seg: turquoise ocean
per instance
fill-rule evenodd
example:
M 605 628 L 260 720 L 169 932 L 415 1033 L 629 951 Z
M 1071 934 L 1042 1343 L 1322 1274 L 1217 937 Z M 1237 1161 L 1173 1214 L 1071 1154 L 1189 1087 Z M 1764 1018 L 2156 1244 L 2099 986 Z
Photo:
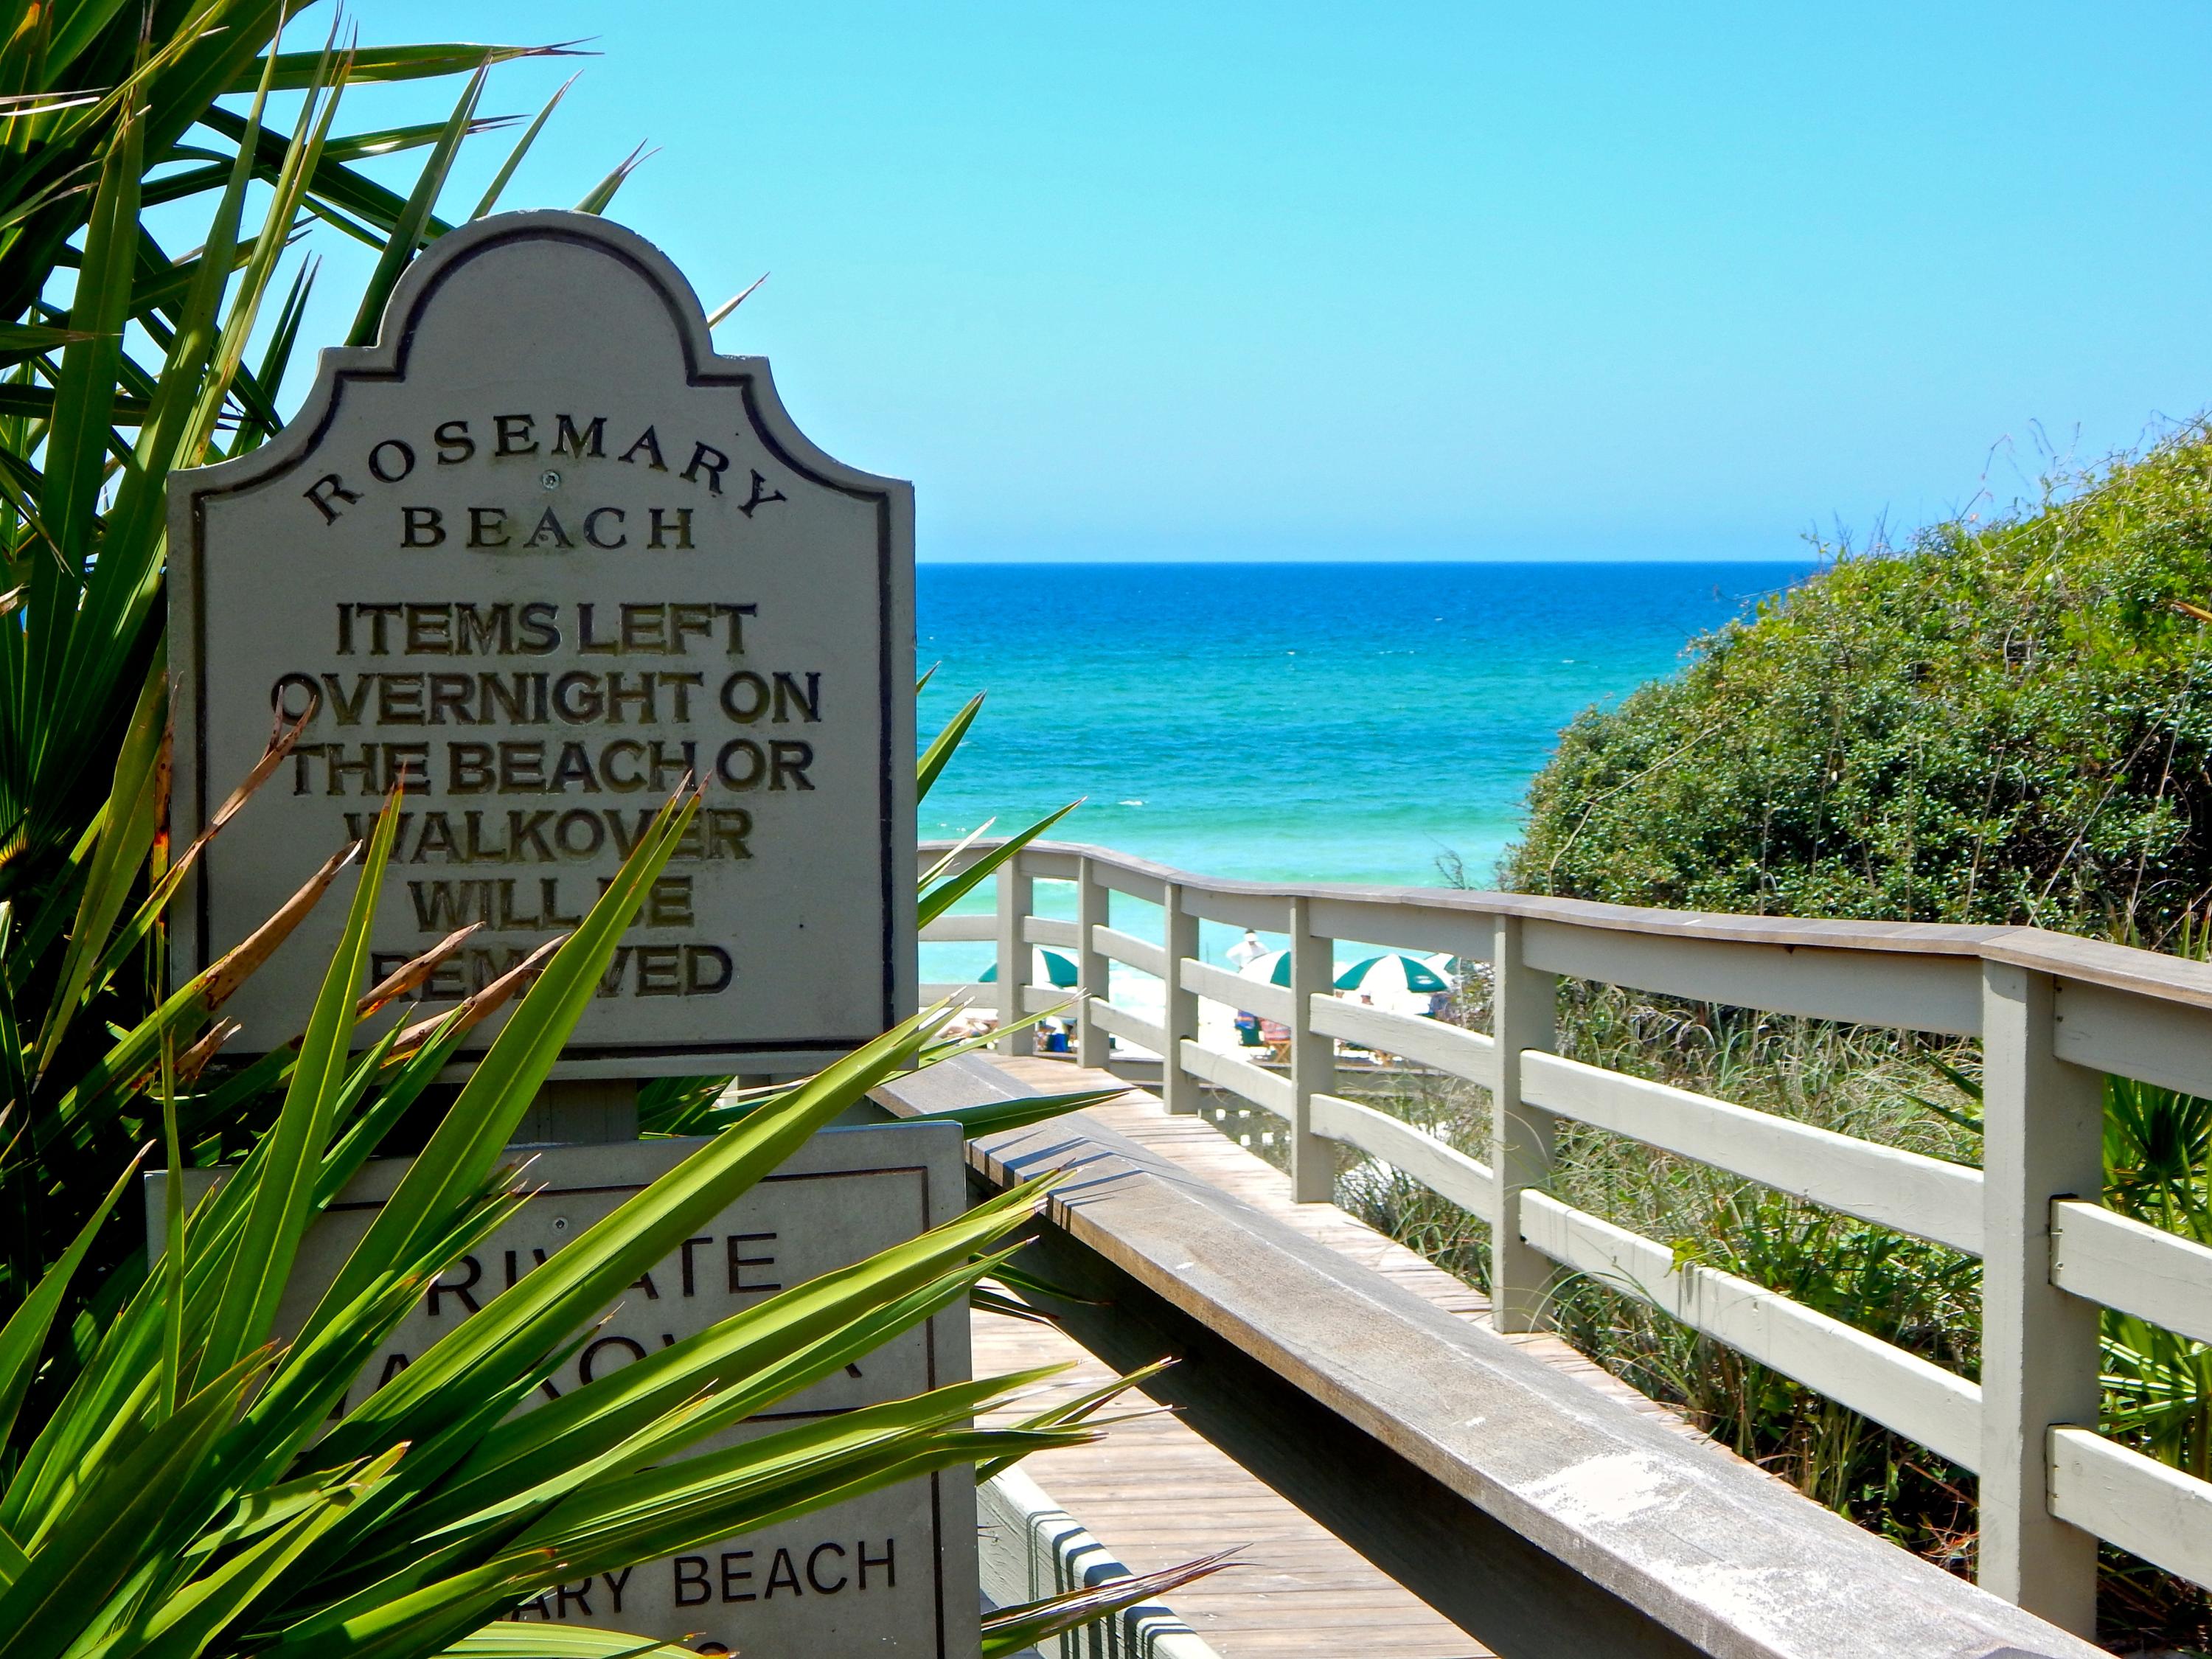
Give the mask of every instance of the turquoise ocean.
M 988 694 L 978 724 L 921 810 L 925 838 L 963 836 L 989 818 L 1005 834 L 1073 799 L 1085 803 L 1054 832 L 1206 874 L 1257 879 L 1435 884 L 1440 857 L 1455 856 L 1480 885 L 1516 833 L 1528 785 L 1575 714 L 1679 669 L 1690 642 L 1808 574 L 1798 563 L 1437 563 L 923 564 L 917 572 L 917 664 L 939 667 L 920 703 L 924 741 L 975 691 Z M 925 960 L 925 980 L 953 968 Z

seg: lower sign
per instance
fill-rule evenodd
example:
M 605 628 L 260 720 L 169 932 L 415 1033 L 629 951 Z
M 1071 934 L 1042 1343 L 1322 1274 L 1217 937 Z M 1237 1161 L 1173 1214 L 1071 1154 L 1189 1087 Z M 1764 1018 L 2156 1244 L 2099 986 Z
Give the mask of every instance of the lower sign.
M 511 1618 L 605 1626 L 752 1659 L 817 1659 L 823 1654 L 975 1659 L 981 1642 L 972 1471 L 963 1467 L 916 1479 L 689 1553 L 566 1584 L 520 1607 Z M 636 1281 L 605 1322 L 544 1389 L 551 1397 L 700 1331 L 781 1289 L 858 1261 L 957 1215 L 963 1206 L 961 1138 L 954 1126 L 898 1125 L 825 1130 Z M 355 1405 L 544 1260 L 705 1143 L 686 1139 L 532 1149 L 527 1182 L 543 1189 L 434 1285 L 368 1364 L 347 1399 Z M 699 1448 L 710 1450 L 859 1407 L 913 1395 L 969 1376 L 965 1311 L 950 1311 L 891 1341 L 836 1375 Z M 398 1158 L 368 1164 L 307 1236 L 277 1318 L 279 1334 L 296 1330 L 409 1165 Z M 149 1238 L 161 1239 L 163 1175 L 147 1177 Z M 191 1171 L 186 1192 L 196 1201 L 218 1172 Z

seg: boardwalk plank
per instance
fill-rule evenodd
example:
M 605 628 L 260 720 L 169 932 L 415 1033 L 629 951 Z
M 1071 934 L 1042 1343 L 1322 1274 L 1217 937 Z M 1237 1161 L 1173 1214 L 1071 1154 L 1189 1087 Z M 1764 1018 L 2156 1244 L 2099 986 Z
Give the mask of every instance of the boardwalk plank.
M 1370 1659 L 1482 1659 L 1489 1651 L 1168 1413 L 1155 1413 L 1118 1425 L 1098 1444 L 1042 1455 L 1024 1463 L 1036 1481 L 1135 1571 L 1147 1571 L 1231 1545 L 1252 1565 L 1189 1585 L 1168 1600 L 1176 1611 L 1226 1659 L 1266 1659 L 1277 1654 Z M 1169 1116 L 1153 1095 L 1129 1089 L 1088 1114 L 1208 1184 L 1227 1191 L 1455 1315 L 1488 1326 L 1488 1302 L 1477 1291 L 1333 1206 L 1293 1203 L 1288 1177 L 1194 1116 Z M 1066 1362 L 1073 1367 L 1061 1388 L 1085 1389 L 1106 1380 L 1107 1368 L 1055 1328 L 979 1314 L 974 1321 L 975 1358 L 980 1374 Z M 1705 1437 L 1671 1411 L 1626 1386 L 1555 1338 L 1539 1334 L 1510 1339 L 1546 1361 L 1695 1439 Z M 1049 1060 L 994 1056 L 994 1063 L 1041 1089 L 1118 1088 L 1115 1079 Z M 1031 1404 L 1002 1413 L 1006 1419 L 1037 1408 Z

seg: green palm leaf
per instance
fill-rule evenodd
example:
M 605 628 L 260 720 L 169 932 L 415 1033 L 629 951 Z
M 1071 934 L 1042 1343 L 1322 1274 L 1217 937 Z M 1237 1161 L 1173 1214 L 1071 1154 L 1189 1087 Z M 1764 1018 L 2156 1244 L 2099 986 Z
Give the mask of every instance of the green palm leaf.
M 1019 1189 L 869 1261 L 781 1292 L 642 1361 L 524 1412 L 629 1281 L 880 1082 L 950 1052 L 929 1017 L 908 1022 L 811 1079 L 727 1105 L 678 1089 L 676 1110 L 721 1133 L 362 1400 L 361 1374 L 436 1279 L 527 1202 L 497 1166 L 697 801 L 672 801 L 572 938 L 458 1007 L 415 1011 L 362 1042 L 375 1002 L 413 994 L 428 969 L 364 996 L 368 939 L 397 822 L 389 805 L 366 846 L 336 855 L 245 942 L 181 986 L 162 975 L 167 912 L 206 840 L 168 847 L 162 618 L 167 487 L 176 468 L 248 451 L 274 434 L 317 267 L 288 250 L 331 225 L 377 250 L 352 332 L 367 339 L 416 251 L 447 228 L 435 210 L 465 143 L 506 119 L 477 114 L 495 64 L 566 48 L 441 45 L 283 50 L 284 0 L 193 0 L 149 12 L 108 0 L 60 0 L 0 40 L 0 1084 L 12 1104 L 0 1158 L 0 1626 L 9 1659 L 244 1659 L 246 1654 L 608 1659 L 657 1645 L 580 1630 L 484 1626 L 592 1560 L 627 1565 L 944 1467 L 1070 1443 L 1092 1431 L 1069 1420 L 975 1431 L 972 1413 L 1027 1378 L 975 1382 L 698 1456 L 699 1444 L 963 1302 L 1006 1257 L 1037 1193 Z M 362 866 L 305 1030 L 253 1034 L 258 1057 L 226 1060 L 225 1000 L 281 945 L 356 858 Z M 289 1342 L 268 1341 L 308 1234 L 368 1158 L 420 1126 L 428 1142 Z M 467 82 L 444 122 L 337 128 L 340 89 L 453 74 Z M 134 1193 L 149 1141 L 169 1150 L 151 1274 Z M 496 1012 L 505 1019 L 453 1100 L 433 1091 L 475 1024 Z M 474 211 L 491 210 L 562 96 L 558 91 L 525 129 Z M 216 815 L 210 834 L 283 762 L 291 732 Z M 583 199 L 604 211 L 644 154 L 623 159 Z M 972 704 L 917 767 L 927 783 L 973 720 Z M 395 188 L 360 166 L 411 151 L 421 165 Z M 225 1176 L 186 1214 L 189 1165 L 220 1164 Z M 1058 1100 L 994 1107 L 996 1127 L 1066 1105 Z M 265 124 L 275 94 L 301 94 L 282 127 Z
M 389 82 L 476 73 L 501 63 L 533 58 L 581 55 L 579 42 L 533 46 L 452 43 L 355 48 L 344 76 L 349 83 Z M 285 52 L 276 54 L 270 85 L 276 90 L 298 90 L 315 84 L 316 53 Z M 258 82 L 264 66 L 255 64 L 238 77 L 229 90 L 249 93 Z

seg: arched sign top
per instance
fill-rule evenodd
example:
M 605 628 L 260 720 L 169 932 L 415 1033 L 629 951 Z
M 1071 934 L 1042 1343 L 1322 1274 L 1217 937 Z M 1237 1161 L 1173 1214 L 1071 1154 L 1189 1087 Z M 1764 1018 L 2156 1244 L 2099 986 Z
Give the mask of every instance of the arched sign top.
M 283 468 L 313 448 L 346 382 L 399 379 L 428 389 L 448 365 L 457 371 L 501 353 L 568 354 L 578 375 L 589 374 L 594 356 L 604 370 L 666 378 L 690 386 L 744 385 L 754 392 L 763 428 L 794 465 L 835 486 L 863 493 L 907 489 L 904 482 L 866 472 L 832 458 L 806 438 L 781 404 L 766 357 L 718 355 L 696 292 L 662 252 L 633 230 L 598 216 L 539 210 L 476 220 L 439 238 L 403 272 L 387 303 L 375 343 L 361 348 L 325 348 L 319 356 L 316 379 L 299 413 L 274 440 L 246 456 L 195 472 L 192 477 L 234 488 Z
M 375 967 L 388 969 L 463 926 L 477 931 L 431 982 L 433 1001 L 473 991 L 582 915 L 653 808 L 688 774 L 708 785 L 699 825 L 635 923 L 565 1066 L 572 1074 L 779 1069 L 813 1063 L 895 1021 L 914 998 L 911 488 L 838 463 L 799 434 L 777 398 L 764 358 L 718 356 L 696 294 L 663 253 L 633 232 L 592 216 L 539 211 L 486 218 L 440 238 L 397 284 L 374 345 L 325 351 L 301 414 L 263 448 L 173 481 L 171 620 L 179 688 L 177 831 L 191 835 L 260 755 L 275 720 L 307 720 L 299 747 L 207 857 L 176 945 L 179 971 L 192 971 L 250 933 L 398 786 L 408 809 L 375 927 Z M 245 1050 L 266 1050 L 298 1030 L 337 917 L 314 917 L 284 949 L 298 969 L 262 973 L 241 995 Z
M 463 280 L 501 283 L 499 254 L 522 244 L 530 247 L 534 280 L 556 283 L 566 278 L 587 290 L 605 317 L 623 306 L 665 313 L 668 342 L 681 355 L 660 364 L 638 363 L 641 372 L 673 372 L 692 380 L 710 371 L 764 373 L 764 358 L 720 356 L 714 351 L 704 312 L 695 292 L 659 250 L 631 230 L 592 215 L 538 210 L 477 221 L 439 240 L 403 273 L 386 307 L 376 344 L 358 355 L 375 364 L 404 374 L 422 335 L 433 295 Z M 526 327 L 550 323 L 559 331 L 562 319 L 536 308 L 507 313 Z M 546 256 L 564 244 L 581 252 L 565 272 L 550 265 Z M 598 260 L 636 279 L 631 294 L 592 265 Z M 631 319 L 631 340 L 642 343 L 650 337 L 643 316 Z M 433 337 L 427 346 L 434 354 L 441 343 Z M 340 362 L 351 354 L 332 353 Z

